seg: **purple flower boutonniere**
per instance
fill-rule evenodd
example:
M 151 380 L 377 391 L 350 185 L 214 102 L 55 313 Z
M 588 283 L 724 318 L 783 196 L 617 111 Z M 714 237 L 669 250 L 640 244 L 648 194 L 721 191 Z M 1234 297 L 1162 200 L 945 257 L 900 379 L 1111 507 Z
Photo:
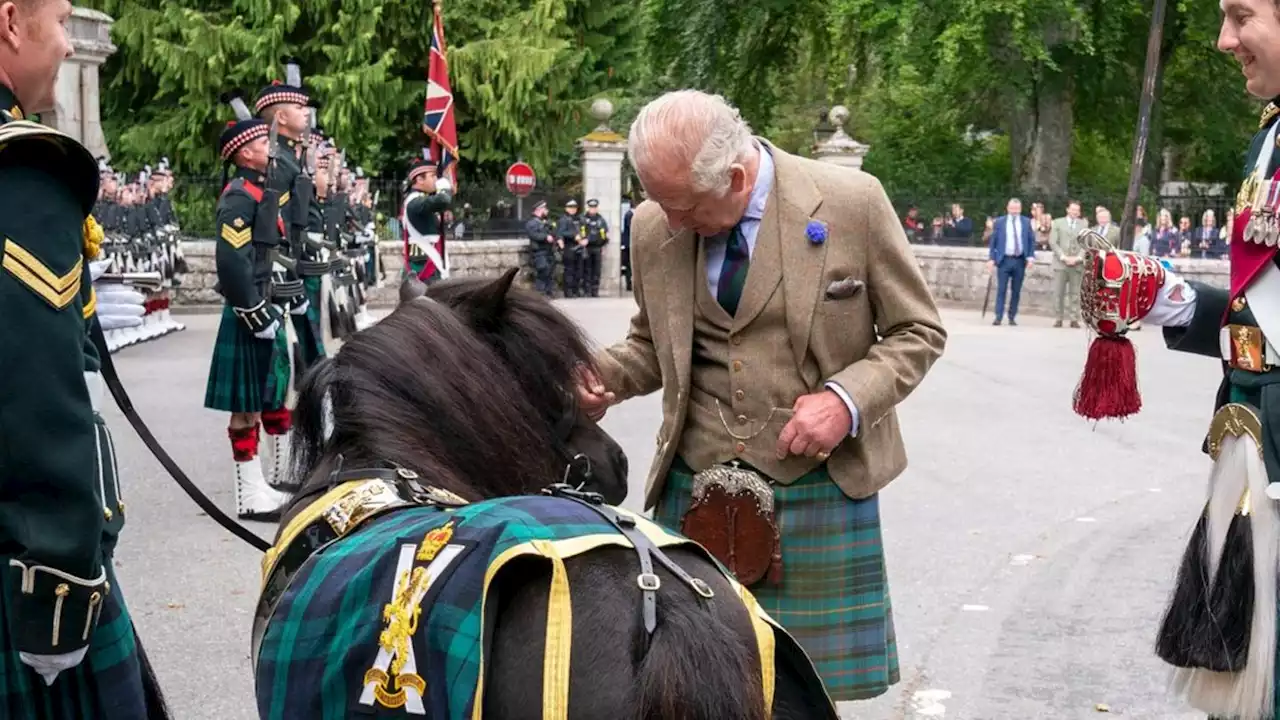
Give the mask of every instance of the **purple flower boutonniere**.
M 824 222 L 816 220 L 810 220 L 806 227 L 806 235 L 811 244 L 816 245 L 820 245 L 824 244 L 828 236 L 827 228 Z

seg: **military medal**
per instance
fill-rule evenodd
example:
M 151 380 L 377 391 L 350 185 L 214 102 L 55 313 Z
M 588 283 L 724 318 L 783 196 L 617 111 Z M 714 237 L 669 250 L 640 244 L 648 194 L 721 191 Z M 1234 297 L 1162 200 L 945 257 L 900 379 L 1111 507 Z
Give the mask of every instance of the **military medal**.
M 1275 247 L 1280 239 L 1280 220 L 1277 219 L 1280 212 L 1280 181 L 1272 180 L 1263 184 L 1265 200 L 1260 210 L 1262 240 L 1268 247 Z
M 1250 217 L 1245 229 L 1244 237 L 1245 241 L 1261 244 L 1265 243 L 1265 216 L 1264 201 L 1271 191 L 1275 183 L 1269 181 L 1254 181 L 1252 195 L 1249 201 Z

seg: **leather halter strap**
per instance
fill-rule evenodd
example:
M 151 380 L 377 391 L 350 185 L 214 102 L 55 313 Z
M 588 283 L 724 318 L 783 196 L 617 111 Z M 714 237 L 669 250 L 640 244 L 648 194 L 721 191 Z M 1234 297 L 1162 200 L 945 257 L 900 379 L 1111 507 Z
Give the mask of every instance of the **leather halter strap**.
M 565 484 L 555 484 L 543 490 L 544 494 L 570 499 L 594 511 L 612 525 L 630 541 L 637 554 L 641 570 L 636 579 L 642 594 L 642 620 L 645 631 L 646 648 L 656 628 L 656 595 L 661 586 L 661 580 L 654 570 L 654 560 L 666 569 L 703 599 L 714 598 L 714 592 L 705 581 L 691 576 L 660 549 L 637 526 L 635 519 L 605 504 L 603 496 L 597 493 L 579 491 Z

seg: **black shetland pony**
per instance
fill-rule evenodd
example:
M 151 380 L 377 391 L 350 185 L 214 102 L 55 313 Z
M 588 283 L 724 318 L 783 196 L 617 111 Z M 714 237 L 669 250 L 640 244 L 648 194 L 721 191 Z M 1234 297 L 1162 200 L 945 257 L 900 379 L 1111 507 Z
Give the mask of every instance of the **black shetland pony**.
M 626 495 L 626 460 L 616 443 L 574 405 L 576 367 L 593 362 L 579 329 L 542 296 L 513 286 L 514 270 L 496 281 L 459 279 L 423 287 L 402 287 L 401 305 L 385 319 L 350 338 L 335 357 L 321 361 L 305 377 L 295 413 L 293 472 L 301 487 L 281 527 L 329 486 L 334 469 L 400 467 L 414 471 L 426 483 L 472 500 L 533 493 L 564 480 L 618 504 Z M 707 582 L 715 596 L 704 600 L 658 564 L 657 628 L 648 636 L 641 621 L 640 567 L 635 550 L 606 547 L 564 560 L 573 600 L 569 717 L 573 720 L 697 720 L 836 719 L 834 711 L 806 658 L 791 643 L 777 642 L 773 710 L 766 713 L 756 635 L 745 605 L 712 563 L 694 549 L 678 548 L 663 551 L 688 574 Z M 543 655 L 551 573 L 542 563 L 511 563 L 498 575 L 491 594 L 498 604 L 485 664 L 483 717 L 487 720 L 542 720 Z

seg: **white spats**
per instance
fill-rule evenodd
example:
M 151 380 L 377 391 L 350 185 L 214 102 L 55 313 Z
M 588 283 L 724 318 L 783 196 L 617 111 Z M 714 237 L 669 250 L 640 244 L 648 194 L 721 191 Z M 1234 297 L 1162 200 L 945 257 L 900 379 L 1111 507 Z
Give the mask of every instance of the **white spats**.
M 270 487 L 265 478 L 261 461 L 256 458 L 252 460 L 235 462 L 236 503 L 238 516 L 242 519 L 251 520 L 278 520 L 281 509 L 288 500 L 289 496 Z
M 274 488 L 287 480 L 289 460 L 289 448 L 288 435 L 278 434 L 265 434 L 266 443 L 264 444 L 262 460 L 267 483 Z

